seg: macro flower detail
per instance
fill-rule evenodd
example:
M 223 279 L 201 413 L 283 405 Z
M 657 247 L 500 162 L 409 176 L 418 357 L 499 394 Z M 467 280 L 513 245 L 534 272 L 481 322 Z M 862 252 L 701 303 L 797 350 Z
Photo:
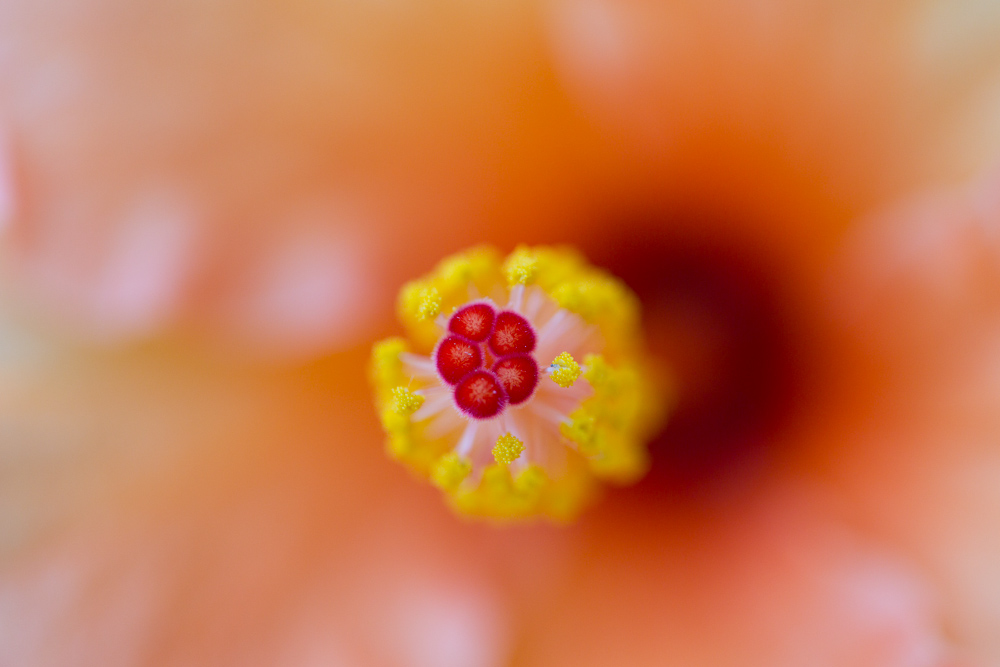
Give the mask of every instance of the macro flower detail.
M 397 311 L 408 336 L 377 342 L 372 352 L 371 377 L 389 454 L 441 489 L 460 513 L 498 518 L 548 517 L 559 520 L 570 520 L 595 496 L 599 481 L 630 483 L 647 470 L 646 439 L 662 418 L 663 402 L 641 340 L 637 298 L 621 281 L 588 264 L 579 253 L 569 248 L 520 247 L 504 259 L 492 248 L 478 247 L 444 259 L 430 274 L 401 288 Z

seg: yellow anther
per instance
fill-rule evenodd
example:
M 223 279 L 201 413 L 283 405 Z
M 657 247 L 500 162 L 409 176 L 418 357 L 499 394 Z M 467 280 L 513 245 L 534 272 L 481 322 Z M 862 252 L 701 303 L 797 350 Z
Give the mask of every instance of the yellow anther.
M 580 279 L 563 282 L 553 290 L 553 297 L 561 307 L 576 313 L 588 321 L 592 320 L 599 314 L 609 301 L 608 296 L 607 281 L 593 276 L 587 276 Z
M 544 469 L 537 465 L 531 465 L 526 468 L 515 478 L 514 483 L 517 492 L 529 498 L 536 498 L 544 489 L 548 482 Z
M 435 287 L 426 288 L 421 291 L 416 313 L 418 320 L 424 320 L 432 318 L 440 313 L 442 299 L 440 294 Z
M 400 358 L 400 354 L 408 349 L 404 340 L 400 338 L 389 338 L 374 344 L 372 352 L 372 359 L 369 373 L 371 380 L 375 386 L 382 400 L 387 400 L 389 389 L 404 380 Z
M 386 442 L 386 447 L 389 454 L 395 458 L 401 460 L 411 453 L 414 447 L 414 442 L 411 436 L 408 432 L 396 432 L 389 435 Z
M 439 263 L 436 272 L 437 278 L 445 284 L 446 289 L 450 287 L 459 288 L 464 288 L 474 280 L 475 268 L 472 261 L 466 253 L 462 253 L 448 258 Z
M 503 265 L 503 273 L 509 285 L 527 284 L 533 280 L 538 270 L 538 260 L 534 251 L 522 246 L 517 248 L 508 256 Z
M 400 294 L 400 308 L 403 314 L 419 322 L 435 317 L 441 310 L 442 298 L 439 292 L 435 287 L 427 285 L 419 281 L 414 281 L 404 286 Z
M 411 281 L 404 284 L 401 288 L 398 297 L 398 310 L 400 315 L 411 318 L 415 318 L 419 305 L 421 292 L 428 287 L 423 281 Z
M 395 401 L 393 400 L 380 412 L 380 419 L 383 427 L 387 434 L 394 434 L 407 432 L 411 425 L 408 416 L 399 412 L 395 407 Z
M 584 378 L 596 389 L 606 387 L 611 377 L 612 370 L 602 355 L 589 354 L 584 357 L 584 364 L 586 368 L 583 374 Z
M 582 309 L 579 286 L 577 282 L 563 282 L 552 289 L 552 296 L 559 306 L 573 312 L 580 313 Z
M 579 365 L 571 355 L 567 352 L 563 352 L 554 359 L 548 370 L 550 377 L 561 387 L 568 388 L 572 386 L 581 374 L 581 369 Z
M 647 471 L 649 466 L 649 460 L 645 447 L 620 435 L 614 436 L 606 432 L 602 438 L 592 458 L 592 469 L 599 477 L 621 483 L 630 483 L 635 481 Z
M 499 437 L 492 451 L 494 457 L 497 462 L 501 464 L 508 465 L 516 461 L 524 450 L 524 444 L 515 436 L 509 433 L 505 433 Z
M 479 246 L 446 258 L 439 263 L 434 274 L 439 287 L 444 291 L 466 292 L 470 284 L 475 284 L 495 276 L 500 264 L 500 260 L 495 249 L 488 246 Z
M 560 428 L 561 435 L 578 444 L 582 453 L 588 454 L 593 450 L 595 441 L 597 426 L 595 417 L 585 408 L 581 408 L 571 413 L 569 423 L 561 423 Z
M 471 462 L 455 453 L 451 452 L 440 457 L 433 468 L 431 478 L 435 486 L 446 491 L 453 491 L 470 473 L 472 469 Z
M 406 415 L 411 414 L 421 407 L 425 401 L 424 397 L 415 393 L 406 387 L 398 386 L 392 389 L 393 399 L 393 409 L 399 414 Z
M 400 354 L 405 351 L 407 347 L 405 342 L 402 338 L 394 337 L 379 341 L 373 347 L 373 364 L 378 371 L 398 364 Z

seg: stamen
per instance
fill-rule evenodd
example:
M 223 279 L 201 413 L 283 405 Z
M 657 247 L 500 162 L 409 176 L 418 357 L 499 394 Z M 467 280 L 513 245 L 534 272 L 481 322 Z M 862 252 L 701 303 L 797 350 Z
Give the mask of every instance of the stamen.
M 561 424 L 560 429 L 561 433 L 568 439 L 574 442 L 584 451 L 592 448 L 594 444 L 596 432 L 596 418 L 583 408 L 574 412 L 570 417 Z
M 441 304 L 442 300 L 441 296 L 435 288 L 430 288 L 422 292 L 417 312 L 418 319 L 425 320 L 434 317 L 440 313 Z
M 609 380 L 611 372 L 607 363 L 601 355 L 593 354 L 585 355 L 584 362 L 584 377 L 590 385 L 596 389 L 601 388 L 606 386 Z
M 509 433 L 505 433 L 499 437 L 492 451 L 494 458 L 499 464 L 508 465 L 517 460 L 520 456 L 524 449 L 524 443 L 516 437 Z
M 431 476 L 432 482 L 439 488 L 446 491 L 453 491 L 471 473 L 472 467 L 471 462 L 455 453 L 449 453 L 442 456 L 434 466 Z
M 402 309 L 417 321 L 423 321 L 434 317 L 441 312 L 442 297 L 440 293 L 435 287 L 426 285 L 418 281 L 414 281 L 404 286 L 400 300 Z
M 559 336 L 564 328 L 571 325 L 567 321 L 570 314 L 567 310 L 561 308 L 542 326 L 538 337 L 540 342 L 544 342 Z
M 412 414 L 424 404 L 425 398 L 415 393 L 406 387 L 400 386 L 392 390 L 394 401 L 394 409 L 398 414 L 405 415 Z
M 533 321 L 538 316 L 539 312 L 545 304 L 548 299 L 544 292 L 536 286 L 526 292 L 526 302 L 523 307 L 518 311 L 530 321 Z
M 466 426 L 460 439 L 455 449 L 455 453 L 463 457 L 467 457 L 472 448 L 479 425 L 478 421 L 470 421 Z
M 407 352 L 398 353 L 398 359 L 403 365 L 405 369 L 411 376 L 423 379 L 428 379 L 437 377 L 437 370 L 433 361 L 428 357 Z
M 547 405 L 535 402 L 531 404 L 530 409 L 538 416 L 556 427 L 560 427 L 565 424 L 570 423 L 569 417 L 558 410 Z
M 433 417 L 448 407 L 451 402 L 451 397 L 448 391 L 437 391 L 432 393 L 428 390 L 428 399 L 418 410 L 413 413 L 412 418 L 414 422 L 424 421 Z
M 555 358 L 546 371 L 556 384 L 562 387 L 567 388 L 571 387 L 581 374 L 581 369 L 579 365 L 568 352 L 563 352 Z
M 508 303 L 508 309 L 519 312 L 522 310 L 522 306 L 525 289 L 523 284 L 515 284 L 511 289 L 510 297 Z
M 519 246 L 508 258 L 504 264 L 503 271 L 505 278 L 510 286 L 527 284 L 533 280 L 538 270 L 538 261 L 537 257 L 533 251 L 524 246 Z
M 391 389 L 407 381 L 400 358 L 407 348 L 407 342 L 400 338 L 390 338 L 379 342 L 373 346 L 369 376 L 371 381 L 377 389 L 377 399 L 380 404 L 392 400 Z

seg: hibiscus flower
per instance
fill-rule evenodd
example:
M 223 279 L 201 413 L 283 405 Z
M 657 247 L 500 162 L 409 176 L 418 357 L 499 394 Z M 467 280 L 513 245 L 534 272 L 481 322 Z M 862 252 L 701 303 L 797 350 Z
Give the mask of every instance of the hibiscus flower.
M 988 528 L 996 511 L 996 234 L 999 218 L 996 12 L 991 5 L 585 2 L 506 5 L 181 5 L 160 9 L 109 2 L 75 5 L 7 2 L 0 23 L 6 266 L 0 388 L 1 463 L 0 662 L 18 665 L 832 665 L 988 665 L 1000 662 L 999 546 Z M 501 526 L 458 518 L 435 490 L 388 458 L 367 380 L 371 342 L 392 332 L 393 290 L 459 248 L 478 243 L 568 243 L 638 297 L 649 354 L 670 371 L 674 403 L 664 430 L 649 439 L 650 471 L 632 487 L 608 489 L 572 523 Z M 490 297 L 494 319 L 517 303 Z

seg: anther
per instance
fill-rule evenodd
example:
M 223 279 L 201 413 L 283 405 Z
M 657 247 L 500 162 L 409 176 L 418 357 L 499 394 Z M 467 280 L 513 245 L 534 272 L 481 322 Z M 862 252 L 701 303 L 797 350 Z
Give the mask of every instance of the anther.
M 424 397 L 415 393 L 406 387 L 399 386 L 392 389 L 393 399 L 393 407 L 395 412 L 402 415 L 407 415 L 411 414 L 421 407 L 424 403 L 425 399 Z
M 495 445 L 492 450 L 493 456 L 497 463 L 505 465 L 509 465 L 519 458 L 524 449 L 524 443 L 515 436 L 509 433 L 505 433 L 499 437 Z
M 509 286 L 513 286 L 519 284 L 523 285 L 527 284 L 533 280 L 538 270 L 538 261 L 534 252 L 525 247 L 521 246 L 516 249 L 508 258 L 505 262 L 503 268 L 503 272 Z
M 436 288 L 430 287 L 421 292 L 417 313 L 419 319 L 423 320 L 432 318 L 440 312 L 442 297 Z
M 567 352 L 563 352 L 554 359 L 552 363 L 546 370 L 546 371 L 555 383 L 562 387 L 567 388 L 571 387 L 581 374 L 581 369 L 579 365 L 571 355 Z
M 454 453 L 449 453 L 442 456 L 436 463 L 431 474 L 432 481 L 437 487 L 447 491 L 453 490 L 470 474 L 472 467 L 469 460 Z
M 421 281 L 413 281 L 404 286 L 400 294 L 401 312 L 418 322 L 433 318 L 441 311 L 442 297 L 438 289 Z

